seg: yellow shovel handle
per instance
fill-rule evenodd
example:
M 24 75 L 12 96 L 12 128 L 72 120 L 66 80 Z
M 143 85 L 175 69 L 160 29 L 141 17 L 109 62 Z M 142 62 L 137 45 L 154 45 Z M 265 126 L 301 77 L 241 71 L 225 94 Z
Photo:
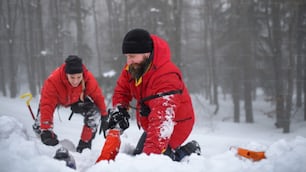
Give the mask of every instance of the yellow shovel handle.
M 31 105 L 30 104 L 30 100 L 31 101 L 33 97 L 31 93 L 25 93 L 21 95 L 20 98 L 23 98 L 21 99 L 28 97 L 29 97 L 26 101 L 27 106 Z

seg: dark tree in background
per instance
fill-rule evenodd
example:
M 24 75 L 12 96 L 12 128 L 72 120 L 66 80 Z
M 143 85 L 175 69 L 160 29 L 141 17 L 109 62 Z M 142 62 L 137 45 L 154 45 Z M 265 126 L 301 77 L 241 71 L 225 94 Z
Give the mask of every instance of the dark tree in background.
M 17 96 L 17 76 L 18 66 L 16 58 L 17 54 L 15 53 L 15 49 L 17 41 L 17 37 L 15 36 L 16 32 L 16 28 L 18 11 L 17 5 L 16 3 L 12 3 L 12 1 L 7 0 L 6 3 L 7 4 L 3 3 L 3 5 L 6 5 L 6 14 L 5 11 L 3 17 L 5 24 L 6 28 L 5 29 L 5 33 L 4 39 L 7 44 L 6 43 L 8 50 L 7 58 L 9 59 L 9 64 L 8 62 L 9 67 L 8 70 L 9 76 L 8 80 L 10 89 L 9 88 L 10 93 L 10 97 L 12 97 L 12 98 Z
M 6 83 L 2 81 L 7 81 L 6 78 L 5 61 L 1 54 L 0 61 L 0 80 L 1 78 L 2 82 L 0 82 L 0 89 L 3 96 L 7 96 Z M 7 43 L 4 37 L 3 33 L 5 33 L 5 28 L 1 27 L 0 29 L 1 33 L 0 38 L 1 38 L 0 43 L 0 53 L 3 53 L 4 51 L 4 45 L 7 45 Z M 4 15 L 5 11 L 4 10 L 0 10 L 0 17 L 1 15 L 0 21 L 0 25 L 3 26 L 5 25 Z M 3 1 L 0 1 L 0 6 L 3 7 Z
M 33 21 L 37 21 L 37 26 L 36 24 L 37 32 L 37 61 L 38 63 L 37 68 L 39 69 L 37 73 L 39 74 L 39 79 L 38 81 L 42 81 L 47 77 L 46 64 L 46 51 L 44 34 L 43 19 L 42 11 L 42 7 L 41 0 L 36 0 L 36 2 L 34 2 L 37 6 L 35 12 L 36 10 L 36 20 Z M 43 83 L 39 82 L 39 85 L 43 85 L 41 84 Z
M 28 67 L 26 68 L 27 78 L 29 87 L 30 92 L 35 96 L 36 96 L 38 91 L 37 88 L 37 82 L 36 84 L 37 79 L 37 75 L 36 66 L 35 67 L 36 62 L 34 54 L 34 49 L 33 44 L 30 44 L 30 42 L 34 42 L 33 39 L 33 21 L 28 19 L 32 18 L 33 13 L 29 12 L 31 9 L 32 11 L 31 6 L 23 1 L 21 1 L 20 7 L 21 11 L 22 21 L 22 30 L 24 30 L 24 34 L 23 34 L 21 39 L 23 44 L 24 54 L 24 64 Z

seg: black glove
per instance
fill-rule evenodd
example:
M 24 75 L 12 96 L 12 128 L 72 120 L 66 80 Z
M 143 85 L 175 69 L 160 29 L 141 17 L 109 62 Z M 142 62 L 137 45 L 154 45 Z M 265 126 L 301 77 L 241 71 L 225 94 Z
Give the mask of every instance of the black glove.
M 75 113 L 85 113 L 92 109 L 94 107 L 94 103 L 92 99 L 88 96 L 86 96 L 84 100 L 85 101 L 79 101 L 71 105 L 71 111 Z
M 117 106 L 115 109 L 107 111 L 109 112 L 109 119 L 108 124 L 110 129 L 116 128 L 118 125 L 122 131 L 123 131 L 129 127 L 129 120 L 130 116 L 126 108 L 125 108 L 121 106 Z
M 54 146 L 58 144 L 59 142 L 57 138 L 57 135 L 53 132 L 49 130 L 44 130 L 43 132 L 42 130 L 41 136 L 41 140 L 45 145 Z
M 101 121 L 99 133 L 100 135 L 103 130 L 104 137 L 106 138 L 106 131 L 109 129 L 113 129 L 118 127 L 123 131 L 129 127 L 129 121 L 130 116 L 126 108 L 125 108 L 121 106 L 117 106 L 116 108 L 110 109 L 108 110 L 108 114 L 106 115 L 102 115 L 101 117 Z
M 109 128 L 108 117 L 110 116 L 108 114 L 106 115 L 102 115 L 101 118 L 100 123 L 101 121 L 99 132 L 100 135 L 103 130 L 104 138 L 106 138 L 106 132 Z

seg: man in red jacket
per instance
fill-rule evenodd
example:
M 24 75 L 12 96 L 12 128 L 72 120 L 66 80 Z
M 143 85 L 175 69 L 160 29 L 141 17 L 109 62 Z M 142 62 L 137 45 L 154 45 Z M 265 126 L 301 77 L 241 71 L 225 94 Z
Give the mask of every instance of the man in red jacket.
M 102 116 L 107 116 L 106 108 L 102 91 L 93 75 L 82 62 L 82 59 L 75 55 L 71 55 L 64 61 L 66 62 L 53 71 L 50 76 L 46 79 L 42 88 L 40 101 L 38 118 L 33 126 L 34 131 L 40 134 L 42 142 L 47 145 L 53 146 L 58 144 L 57 136 L 53 131 L 53 116 L 55 108 L 60 105 L 66 107 L 71 106 L 72 113 L 81 113 L 84 117 L 84 124 L 79 143 L 77 147 L 77 152 L 82 152 L 86 148 L 91 148 L 91 143 L 95 136 L 99 122 Z
M 196 141 L 192 141 L 181 147 L 191 133 L 194 123 L 195 118 L 191 100 L 189 93 L 184 83 L 181 72 L 170 59 L 170 49 L 166 41 L 155 35 L 150 35 L 146 30 L 140 29 L 133 29 L 125 35 L 122 46 L 122 53 L 127 57 L 127 62 L 122 71 L 117 81 L 112 99 L 113 109 L 110 113 L 110 128 L 114 128 L 117 122 L 121 128 L 125 129 L 129 126 L 128 123 L 129 115 L 127 111 L 130 102 L 134 97 L 137 101 L 136 110 L 136 117 L 138 126 L 143 128 L 144 132 L 139 141 L 134 152 L 135 155 L 143 152 L 147 154 L 164 154 L 169 156 L 175 161 L 179 161 L 184 157 L 193 153 L 201 154 L 199 145 Z

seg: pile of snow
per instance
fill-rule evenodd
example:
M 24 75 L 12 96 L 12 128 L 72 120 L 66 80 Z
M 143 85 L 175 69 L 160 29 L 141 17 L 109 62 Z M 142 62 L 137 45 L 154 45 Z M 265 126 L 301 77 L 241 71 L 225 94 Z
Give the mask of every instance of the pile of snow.
M 261 117 L 266 121 L 270 120 L 271 124 L 262 123 L 246 124 L 237 124 L 227 121 L 223 121 L 211 119 L 205 121 L 201 127 L 198 123 L 188 140 L 196 140 L 200 143 L 202 150 L 202 156 L 192 155 L 181 162 L 174 162 L 166 156 L 160 155 L 152 155 L 148 156 L 143 154 L 136 156 L 131 156 L 127 154 L 137 143 L 139 137 L 142 133 L 136 126 L 135 121 L 131 121 L 131 127 L 121 136 L 122 140 L 120 151 L 115 161 L 94 163 L 100 154 L 105 138 L 101 135 L 97 135 L 95 140 L 93 141 L 92 150 L 85 150 L 82 154 L 72 151 L 69 152 L 74 158 L 76 162 L 77 171 L 97 172 L 118 171 L 129 171 L 138 172 L 149 171 L 170 172 L 168 171 L 183 172 L 189 171 L 198 172 L 218 172 L 222 171 L 233 172 L 241 171 L 256 172 L 260 171 L 295 172 L 306 172 L 306 129 L 305 122 L 295 123 L 292 132 L 288 134 L 282 134 L 280 130 L 271 126 L 273 120 L 266 117 Z M 54 147 L 43 145 L 33 132 L 31 126 L 33 122 L 24 101 L 17 99 L 11 99 L 0 97 L 1 104 L 0 121 L 0 171 L 19 172 L 31 172 L 72 171 L 76 171 L 65 166 L 65 162 L 53 159 L 54 154 L 60 145 Z M 55 127 L 54 129 L 60 140 L 67 139 L 76 145 L 79 139 L 83 121 L 82 117 L 78 115 L 74 115 L 71 121 L 67 120 L 70 113 L 69 109 L 61 109 L 54 114 L 61 114 L 54 116 Z M 237 156 L 235 149 L 229 149 L 233 146 L 247 148 L 256 151 L 266 151 L 266 159 L 256 162 Z M 37 101 L 34 100 L 32 107 L 37 107 Z M 256 120 L 261 121 L 261 120 L 257 114 Z

